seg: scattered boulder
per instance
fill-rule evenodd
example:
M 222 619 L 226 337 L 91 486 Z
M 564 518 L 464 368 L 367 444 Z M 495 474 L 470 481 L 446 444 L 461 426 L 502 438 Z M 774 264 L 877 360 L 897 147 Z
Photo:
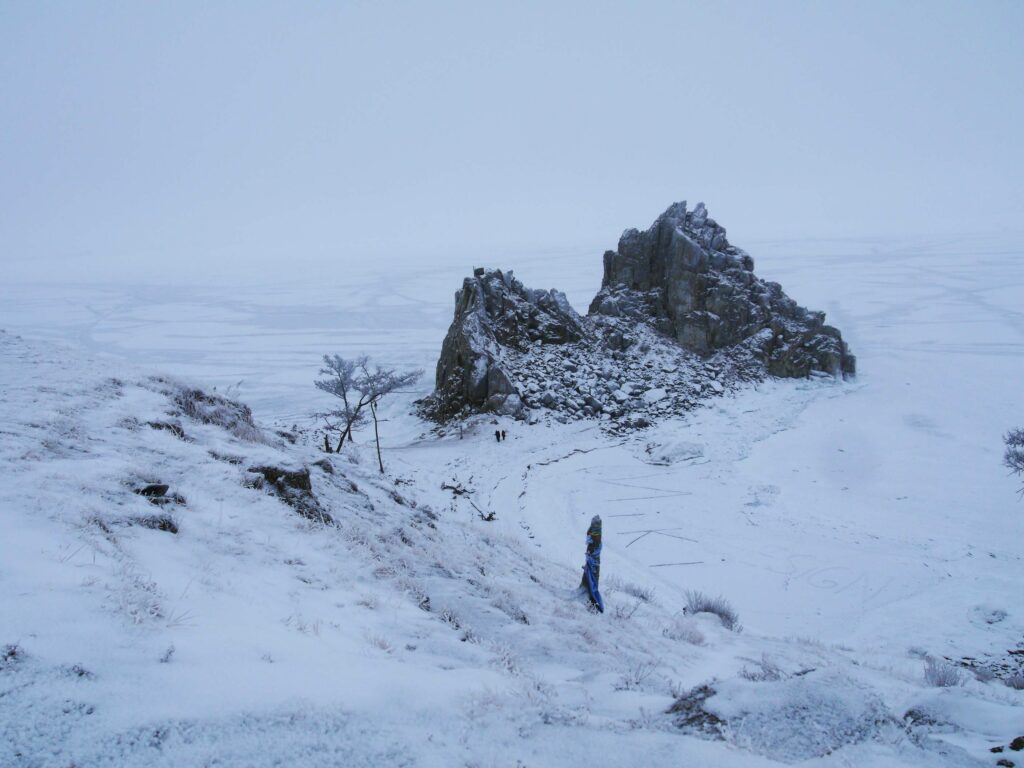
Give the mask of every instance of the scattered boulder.
M 327 474 L 334 474 L 334 469 L 332 463 L 327 459 L 325 458 L 312 463 L 317 467 Z
M 687 461 L 695 462 L 704 458 L 704 446 L 700 444 L 677 439 L 668 439 L 663 441 L 650 442 L 645 446 L 643 460 L 651 464 L 661 466 L 668 466 Z
M 249 485 L 255 488 L 261 488 L 272 493 L 307 519 L 329 525 L 333 523 L 333 519 L 322 507 L 313 492 L 309 468 L 291 469 L 266 465 L 248 468 L 252 478 Z
M 705 704 L 709 698 L 715 696 L 716 692 L 711 686 L 706 684 L 694 688 L 680 695 L 665 713 L 672 715 L 675 726 L 685 732 L 717 740 L 724 740 L 723 733 L 726 725 L 725 721 L 705 708 Z
M 226 454 L 213 450 L 209 450 L 208 452 L 211 457 L 219 461 L 222 461 L 236 466 L 244 463 L 244 458 L 236 455 Z
M 721 735 L 740 748 L 773 760 L 795 762 L 823 757 L 845 747 L 874 740 L 901 725 L 874 691 L 834 672 L 812 673 L 775 680 L 750 681 L 743 677 L 715 682 L 716 693 L 700 702 L 700 710 L 716 717 L 725 724 Z
M 159 431 L 167 431 L 179 440 L 186 442 L 191 442 L 179 423 L 168 421 L 153 421 L 148 423 L 148 426 Z
M 650 389 L 643 393 L 642 397 L 645 403 L 651 405 L 665 399 L 667 393 L 665 389 L 660 387 Z
M 129 519 L 130 524 L 141 527 L 176 534 L 179 532 L 179 527 L 175 518 L 166 512 L 161 514 L 134 518 Z
M 168 504 L 175 504 L 184 505 L 187 501 L 181 494 L 177 493 L 169 494 L 169 485 L 160 483 L 152 483 L 140 488 L 135 489 L 135 493 L 146 498 L 150 503 L 158 506 L 162 506 Z
M 25 654 L 22 648 L 17 644 L 7 644 L 0 648 L 0 672 L 6 668 L 12 667 L 23 659 Z

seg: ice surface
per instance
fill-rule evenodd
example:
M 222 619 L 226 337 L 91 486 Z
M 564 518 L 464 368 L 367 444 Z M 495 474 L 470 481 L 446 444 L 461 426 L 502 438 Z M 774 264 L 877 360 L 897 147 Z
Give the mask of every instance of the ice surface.
M 312 526 L 275 498 L 243 485 L 246 467 L 261 461 L 310 464 L 321 457 L 314 444 L 253 444 L 210 425 L 181 421 L 190 443 L 145 424 L 171 418 L 167 399 L 146 382 L 152 373 L 170 374 L 207 388 L 236 388 L 268 435 L 294 423 L 309 428 L 325 397 L 311 386 L 323 353 L 368 353 L 383 364 L 431 369 L 450 318 L 451 297 L 468 265 L 280 286 L 0 285 L 0 473 L 0 644 L 22 649 L 0 673 L 0 765 L 94 765 L 270 764 L 553 765 L 586 761 L 596 765 L 769 765 L 808 757 L 817 765 L 990 765 L 988 747 L 1019 735 L 1024 693 L 976 680 L 942 691 L 926 687 L 919 655 L 1003 659 L 1023 641 L 1024 511 L 1001 461 L 1001 434 L 1024 421 L 1019 398 L 1024 360 L 1024 245 L 1012 239 L 976 238 L 944 242 L 776 243 L 750 247 L 762 272 L 842 327 L 860 361 L 857 381 L 768 382 L 630 438 L 609 438 L 594 423 L 529 425 L 498 419 L 509 440 L 496 444 L 487 418 L 438 435 L 411 415 L 411 401 L 427 392 L 430 376 L 381 411 L 387 478 L 378 478 L 365 431 L 330 476 L 313 468 L 314 489 L 339 521 L 337 530 Z M 677 691 L 718 680 L 717 710 L 733 721 L 723 743 L 677 732 L 664 712 Z M 597 288 L 599 256 L 571 254 L 512 264 L 528 284 L 560 286 L 578 308 Z M 603 517 L 606 615 L 594 616 L 570 596 L 579 578 L 586 524 L 594 513 Z M 139 481 L 168 483 L 185 498 L 176 535 L 126 523 L 153 507 L 129 487 Z M 741 616 L 742 634 L 680 613 L 687 588 L 725 596 Z M 767 654 L 786 677 L 754 683 L 739 674 Z M 473 492 L 462 497 L 440 487 L 454 481 Z

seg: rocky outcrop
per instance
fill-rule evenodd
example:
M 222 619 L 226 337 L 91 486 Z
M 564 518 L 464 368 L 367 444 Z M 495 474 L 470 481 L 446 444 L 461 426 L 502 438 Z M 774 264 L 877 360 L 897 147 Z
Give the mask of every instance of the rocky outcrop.
M 750 346 L 762 356 L 769 374 L 782 377 L 807 377 L 813 370 L 843 376 L 855 373 L 855 358 L 850 354 L 838 330 L 824 323 L 824 313 L 807 310 L 788 297 L 778 283 L 763 281 L 754 275 L 752 257 L 728 243 L 725 229 L 708 216 L 703 203 L 690 212 L 683 201 L 670 206 L 646 232 L 630 229 L 623 233 L 616 251 L 605 252 L 602 288 L 591 303 L 590 313 L 647 322 L 676 339 L 686 349 L 704 356 L 751 340 Z
M 725 230 L 709 217 L 702 203 L 689 212 L 685 203 L 676 203 L 643 232 L 626 230 L 616 250 L 605 253 L 603 283 L 585 318 L 576 313 L 561 292 L 526 289 L 509 271 L 476 269 L 456 294 L 454 317 L 441 349 L 433 395 L 421 402 L 425 415 L 439 420 L 480 411 L 523 417 L 532 409 L 546 409 L 560 419 L 607 418 L 614 428 L 642 427 L 657 418 L 693 408 L 703 401 L 767 376 L 792 377 L 853 375 L 856 364 L 838 330 L 824 323 L 824 313 L 808 311 L 786 296 L 779 285 L 755 277 L 752 257 L 727 242 Z
M 493 332 L 494 311 L 473 311 L 460 291 L 456 317 L 447 336 L 438 369 L 438 389 L 421 403 L 424 415 L 441 421 L 455 415 L 485 411 L 533 419 L 545 411 L 560 421 L 594 418 L 607 419 L 607 429 L 617 431 L 643 427 L 661 418 L 697 407 L 707 398 L 721 395 L 745 383 L 764 378 L 764 364 L 745 350 L 720 352 L 705 359 L 687 350 L 650 325 L 619 317 L 566 315 L 560 323 L 575 330 L 532 338 L 521 330 L 529 324 L 520 324 L 518 333 Z M 501 291 L 498 284 L 482 287 L 475 281 L 466 281 L 471 290 Z M 488 272 L 479 277 L 494 276 L 502 273 Z
M 265 465 L 249 467 L 247 486 L 264 490 L 274 495 L 297 511 L 301 515 L 309 520 L 327 525 L 333 524 L 333 518 L 322 506 L 313 492 L 309 468 L 303 467 L 296 469 Z
M 465 279 L 462 289 L 455 294 L 455 316 L 444 341 L 437 367 L 433 403 L 436 416 L 447 417 L 464 410 L 486 410 L 513 415 L 521 413 L 523 402 L 507 371 L 505 360 L 507 351 L 523 350 L 534 344 L 561 344 L 581 340 L 586 334 L 583 320 L 569 304 L 564 294 L 554 290 L 544 291 L 527 289 L 509 271 L 476 269 L 473 277 Z

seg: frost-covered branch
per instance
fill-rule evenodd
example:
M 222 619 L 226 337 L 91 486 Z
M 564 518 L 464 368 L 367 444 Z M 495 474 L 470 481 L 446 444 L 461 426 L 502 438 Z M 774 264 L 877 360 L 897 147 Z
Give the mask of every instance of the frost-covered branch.
M 1024 474 L 1024 429 L 1019 428 L 1012 430 L 1006 434 L 1005 439 L 1006 449 L 1004 455 L 1004 465 L 1017 475 Z M 1024 496 L 1024 487 L 1022 487 L 1021 492 Z
M 313 382 L 317 388 L 341 400 L 340 407 L 317 414 L 324 420 L 328 430 L 335 430 L 339 432 L 339 437 L 335 452 L 340 452 L 346 439 L 351 439 L 353 427 L 359 426 L 365 419 L 365 414 L 362 409 L 367 404 L 360 389 L 359 380 L 368 361 L 366 356 L 347 360 L 337 355 L 323 355 L 324 366 L 320 371 L 321 376 L 326 377 Z M 330 445 L 325 438 L 325 447 L 330 453 Z
M 336 430 L 339 434 L 337 446 L 333 451 L 340 452 L 346 440 L 352 440 L 352 429 L 365 421 L 367 407 L 373 417 L 378 458 L 381 472 L 384 472 L 380 449 L 377 410 L 378 404 L 384 397 L 413 383 L 422 375 L 422 370 L 401 373 L 375 365 L 371 368 L 369 358 L 365 355 L 350 359 L 335 355 L 323 355 L 324 366 L 319 373 L 325 377 L 314 382 L 317 388 L 341 400 L 340 407 L 318 414 L 323 419 L 329 430 Z M 325 449 L 331 453 L 331 447 L 325 436 Z

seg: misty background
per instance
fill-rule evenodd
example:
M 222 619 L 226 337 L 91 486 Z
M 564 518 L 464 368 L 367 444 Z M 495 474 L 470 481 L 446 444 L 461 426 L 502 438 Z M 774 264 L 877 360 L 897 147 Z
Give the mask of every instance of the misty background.
M 210 278 L 329 279 L 356 267 L 378 271 L 450 263 L 463 275 L 473 263 L 515 266 L 517 254 L 593 254 L 595 289 L 601 254 L 628 227 L 645 227 L 674 200 L 704 201 L 735 243 L 759 255 L 755 244 L 773 239 L 901 237 L 1020 231 L 1024 204 L 1024 45 L 1024 4 L 1014 2 L 440 3 L 4 3 L 0 7 L 0 258 L 9 278 L 174 281 Z

